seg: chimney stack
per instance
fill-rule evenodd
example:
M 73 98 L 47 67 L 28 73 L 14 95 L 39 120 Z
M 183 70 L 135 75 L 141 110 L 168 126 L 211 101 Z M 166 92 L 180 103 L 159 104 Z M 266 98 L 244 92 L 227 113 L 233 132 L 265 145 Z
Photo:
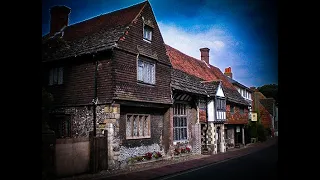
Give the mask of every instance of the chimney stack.
M 201 56 L 201 60 L 204 61 L 209 65 L 209 53 L 210 49 L 208 48 L 200 48 Z
M 50 34 L 53 34 L 60 31 L 64 26 L 68 26 L 69 20 L 69 15 L 71 11 L 71 9 L 65 6 L 53 6 L 50 10 L 51 19 L 50 20 Z
M 227 67 L 229 68 L 225 68 L 225 70 L 224 74 L 227 76 L 232 79 L 232 74 L 231 67 Z

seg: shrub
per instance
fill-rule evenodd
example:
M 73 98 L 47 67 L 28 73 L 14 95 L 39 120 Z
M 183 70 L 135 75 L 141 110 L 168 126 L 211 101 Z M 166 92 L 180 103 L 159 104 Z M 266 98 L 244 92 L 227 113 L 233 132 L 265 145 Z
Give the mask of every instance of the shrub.
M 262 141 L 266 141 L 266 133 L 265 129 L 263 125 L 259 123 L 257 126 L 257 132 L 258 140 L 264 142 Z

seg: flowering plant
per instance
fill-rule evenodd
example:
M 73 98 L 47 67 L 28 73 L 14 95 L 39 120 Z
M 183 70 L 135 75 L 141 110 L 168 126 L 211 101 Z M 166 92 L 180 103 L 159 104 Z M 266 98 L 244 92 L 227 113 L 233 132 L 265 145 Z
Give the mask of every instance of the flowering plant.
M 148 152 L 147 152 L 144 157 L 148 160 L 150 160 L 152 157 L 152 153 Z
M 191 150 L 189 147 L 186 147 L 186 151 L 189 153 Z
M 181 149 L 179 148 L 175 148 L 174 153 L 175 155 L 179 155 L 181 153 Z
M 153 158 L 154 157 L 157 159 L 163 156 L 162 155 L 160 152 L 156 152 L 153 154 Z

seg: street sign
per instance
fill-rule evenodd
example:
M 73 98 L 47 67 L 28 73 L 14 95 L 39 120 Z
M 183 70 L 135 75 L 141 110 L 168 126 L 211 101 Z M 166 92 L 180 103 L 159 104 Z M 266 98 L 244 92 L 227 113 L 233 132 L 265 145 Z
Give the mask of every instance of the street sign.
M 251 116 L 251 121 L 257 121 L 257 113 L 253 112 L 251 114 L 252 118 Z

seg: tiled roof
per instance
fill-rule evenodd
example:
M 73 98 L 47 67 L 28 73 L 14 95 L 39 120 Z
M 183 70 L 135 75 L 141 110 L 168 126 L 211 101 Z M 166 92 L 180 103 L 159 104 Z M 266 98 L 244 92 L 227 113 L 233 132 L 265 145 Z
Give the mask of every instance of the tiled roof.
M 75 24 L 66 27 L 63 31 L 63 37 L 60 35 L 50 39 L 51 35 L 47 35 L 43 36 L 42 40 L 42 44 L 43 48 L 42 57 L 43 61 L 48 61 L 77 56 L 84 54 L 88 54 L 99 51 L 104 50 L 110 49 L 115 46 L 120 37 L 124 34 L 127 28 L 142 10 L 147 2 L 148 1 L 134 5 L 127 8 L 121 9 L 107 14 L 101 15 L 85 21 Z
M 180 70 L 176 69 L 172 69 L 171 78 L 171 86 L 174 90 L 175 89 L 179 90 L 196 94 L 207 95 L 206 89 L 204 85 L 204 84 L 201 83 L 202 79 L 199 78 L 188 74 Z
M 231 83 L 245 89 L 250 92 L 253 92 L 253 90 L 249 88 L 235 80 L 227 76 L 226 76 L 230 83 Z
M 211 72 L 210 68 L 203 62 L 187 55 L 175 49 L 168 45 L 166 45 L 167 55 L 168 55 L 172 65 L 174 69 L 178 69 L 187 73 L 195 76 L 208 81 L 217 80 L 218 80 L 216 76 Z
M 275 102 L 276 101 L 272 98 L 266 98 L 264 99 L 260 99 L 260 102 L 266 109 L 271 115 L 274 115 L 274 106 L 273 106 Z
M 243 98 L 235 88 L 229 81 L 225 75 L 220 71 L 220 69 L 214 66 L 206 64 L 205 62 L 194 58 L 187 55 L 172 47 L 168 45 L 166 45 L 167 55 L 168 55 L 172 65 L 174 69 L 177 69 L 205 80 L 206 81 L 217 81 L 221 80 L 223 85 L 222 87 L 225 94 L 225 95 L 229 101 L 245 105 L 249 105 L 247 101 Z
M 217 92 L 220 82 L 221 81 L 213 81 L 209 82 L 203 82 L 204 85 L 206 89 L 207 94 L 210 96 L 215 96 Z

